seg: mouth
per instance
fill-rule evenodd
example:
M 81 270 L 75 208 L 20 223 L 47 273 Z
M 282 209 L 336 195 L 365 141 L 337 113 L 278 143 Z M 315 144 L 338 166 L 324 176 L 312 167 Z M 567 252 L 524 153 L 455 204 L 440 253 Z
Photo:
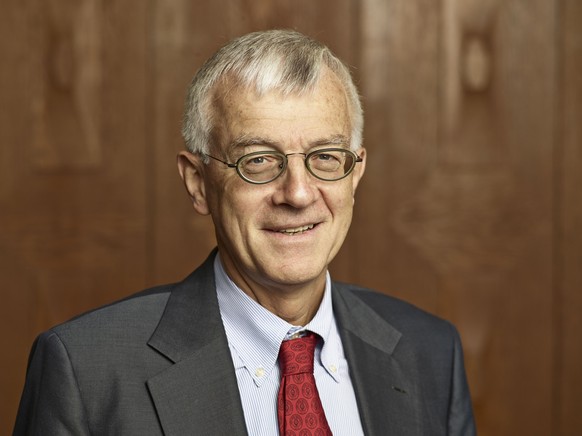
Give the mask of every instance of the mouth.
M 292 236 L 304 233 L 314 228 L 316 224 L 308 224 L 310 225 L 306 225 L 294 228 L 282 229 L 276 232 L 281 233 L 287 235 Z

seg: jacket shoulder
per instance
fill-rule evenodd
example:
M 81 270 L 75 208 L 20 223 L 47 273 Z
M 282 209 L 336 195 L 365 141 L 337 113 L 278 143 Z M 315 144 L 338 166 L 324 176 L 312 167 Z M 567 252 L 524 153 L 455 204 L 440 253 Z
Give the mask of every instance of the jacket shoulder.
M 163 285 L 147 289 L 106 305 L 81 314 L 50 329 L 48 333 L 57 334 L 62 340 L 69 336 L 79 338 L 85 330 L 93 337 L 107 335 L 119 331 L 126 335 L 137 329 L 142 330 L 150 324 L 153 330 L 161 316 L 174 285 Z
M 458 336 L 456 329 L 450 322 L 424 310 L 410 303 L 398 298 L 371 289 L 344 283 L 334 283 L 335 288 L 337 293 L 341 295 L 346 299 L 355 299 L 366 306 L 386 322 L 403 334 L 407 336 L 420 336 L 427 335 L 433 339 L 439 336 L 450 340 L 451 336 Z

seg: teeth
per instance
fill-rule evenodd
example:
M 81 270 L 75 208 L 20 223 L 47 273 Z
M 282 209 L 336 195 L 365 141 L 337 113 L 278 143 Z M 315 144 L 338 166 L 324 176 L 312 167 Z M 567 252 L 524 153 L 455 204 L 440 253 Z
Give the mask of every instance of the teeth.
M 279 232 L 284 234 L 293 235 L 298 234 L 304 232 L 313 228 L 315 226 L 312 224 L 300 227 L 289 229 L 280 230 Z

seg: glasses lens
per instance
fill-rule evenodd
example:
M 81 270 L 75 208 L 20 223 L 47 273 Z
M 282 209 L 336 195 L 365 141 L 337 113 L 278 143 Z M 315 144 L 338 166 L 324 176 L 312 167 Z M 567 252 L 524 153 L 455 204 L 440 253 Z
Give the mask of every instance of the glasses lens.
M 285 159 L 284 155 L 270 152 L 254 152 L 240 158 L 237 162 L 237 169 L 242 177 L 251 182 L 258 183 L 266 183 L 273 180 L 279 176 L 284 169 L 285 164 L 284 163 Z
M 312 174 L 321 179 L 331 181 L 338 180 L 348 175 L 352 170 L 355 165 L 356 157 L 354 153 L 345 149 L 336 148 L 334 149 L 326 149 L 318 150 L 307 155 L 306 163 Z

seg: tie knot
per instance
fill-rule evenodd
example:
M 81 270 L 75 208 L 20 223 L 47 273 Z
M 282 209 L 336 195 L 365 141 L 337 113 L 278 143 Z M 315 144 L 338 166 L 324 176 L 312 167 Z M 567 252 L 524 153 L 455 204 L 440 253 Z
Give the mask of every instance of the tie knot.
M 309 331 L 305 336 L 299 338 L 288 340 L 282 342 L 279 354 L 279 362 L 282 374 L 284 376 L 306 373 L 313 374 L 313 369 L 314 351 L 319 336 Z

